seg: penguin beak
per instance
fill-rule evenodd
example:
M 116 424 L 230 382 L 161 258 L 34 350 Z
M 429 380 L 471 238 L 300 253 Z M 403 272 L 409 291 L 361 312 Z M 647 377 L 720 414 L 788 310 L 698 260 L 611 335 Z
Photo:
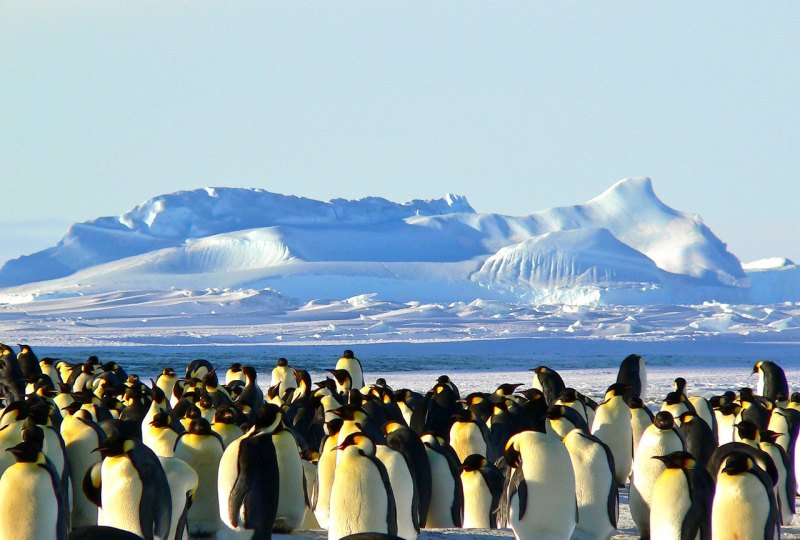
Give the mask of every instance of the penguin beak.
M 652 458 L 660 461 L 666 464 L 667 460 L 667 457 L 665 456 L 651 456 Z

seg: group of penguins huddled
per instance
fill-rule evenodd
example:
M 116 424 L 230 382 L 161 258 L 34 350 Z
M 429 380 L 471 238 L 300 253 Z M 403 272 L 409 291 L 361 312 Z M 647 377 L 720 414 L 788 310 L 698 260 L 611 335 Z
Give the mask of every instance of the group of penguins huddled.
M 745 388 L 709 398 L 687 395 L 687 382 L 679 377 L 655 414 L 645 404 L 648 381 L 643 357 L 633 354 L 622 360 L 616 380 L 599 403 L 566 385 L 558 372 L 543 365 L 533 369 L 532 387 L 503 383 L 493 391 L 462 394 L 445 374 L 425 393 L 391 388 L 383 378 L 366 385 L 360 361 L 347 349 L 324 380 L 313 382 L 308 371 L 291 367 L 286 359 L 278 359 L 266 393 L 259 387 L 254 367 L 233 363 L 222 376 L 207 359 L 192 360 L 180 377 L 172 367 L 147 384 L 115 362 L 91 356 L 82 364 L 37 357 L 29 345 L 0 345 L 0 540 L 101 539 L 185 540 L 191 537 L 212 537 L 224 529 L 234 537 L 262 539 L 300 529 L 326 529 L 330 540 L 414 540 L 422 528 L 511 528 L 518 540 L 610 539 L 618 523 L 619 489 L 629 483 L 629 509 L 642 539 L 773 539 L 792 520 L 796 493 L 795 452 L 800 423 L 800 393 L 790 394 L 784 371 L 772 361 L 756 362 L 757 389 Z

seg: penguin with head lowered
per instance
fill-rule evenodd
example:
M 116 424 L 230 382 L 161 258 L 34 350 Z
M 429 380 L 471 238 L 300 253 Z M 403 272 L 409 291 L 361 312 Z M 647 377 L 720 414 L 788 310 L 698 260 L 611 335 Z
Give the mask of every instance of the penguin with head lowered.
M 542 365 L 531 370 L 534 374 L 532 383 L 532 387 L 541 391 L 544 395 L 545 400 L 548 406 L 554 404 L 558 399 L 560 395 L 566 387 L 562 378 L 556 371 L 546 366 Z
M 783 396 L 784 399 L 788 398 L 790 394 L 789 387 L 784 370 L 777 364 L 773 362 L 764 360 L 756 363 L 751 374 L 758 374 L 758 380 L 756 394 L 764 397 L 774 402 L 777 401 L 779 396 Z
M 682 540 L 711 540 L 711 509 L 714 492 L 714 481 L 703 465 L 699 464 L 689 452 L 677 451 L 666 455 L 652 456 L 664 464 L 665 468 L 654 484 L 651 499 L 650 523 L 649 527 L 651 538 L 674 538 Z
M 644 359 L 641 355 L 635 354 L 630 354 L 622 361 L 620 365 L 616 382 L 627 386 L 625 394 L 625 400 L 628 401 L 633 397 L 638 397 L 644 401 L 647 396 L 647 373 Z
M 272 434 L 280 422 L 280 408 L 271 404 L 263 404 L 254 414 L 254 425 L 245 434 L 228 445 L 219 463 L 218 485 L 219 511 L 223 523 L 230 529 L 235 531 L 250 530 L 252 540 L 267 540 L 271 538 L 273 525 L 278 511 L 279 488 L 278 477 L 279 473 L 276 453 L 272 438 Z
M 615 467 L 615 475 L 618 486 L 624 486 L 631 471 L 633 438 L 631 420 L 631 411 L 625 400 L 626 384 L 615 383 L 609 387 L 605 395 L 605 400 L 598 405 L 592 427 L 590 431 L 610 448 L 614 457 Z
M 464 495 L 464 506 L 462 528 L 491 529 L 497 528 L 497 510 L 503 490 L 504 478 L 500 470 L 483 456 L 476 454 L 472 454 L 465 459 L 460 468 L 460 479 Z

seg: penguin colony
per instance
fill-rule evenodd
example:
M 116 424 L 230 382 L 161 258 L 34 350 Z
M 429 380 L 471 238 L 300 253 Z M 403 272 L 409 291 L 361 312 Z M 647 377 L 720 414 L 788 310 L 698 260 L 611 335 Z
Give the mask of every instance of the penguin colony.
M 781 526 L 790 523 L 795 512 L 797 435 L 800 430 L 800 393 L 790 394 L 784 371 L 771 361 L 756 362 L 757 386 L 708 398 L 687 395 L 687 382 L 679 378 L 657 412 L 646 408 L 647 373 L 642 356 L 631 355 L 622 361 L 617 379 L 599 403 L 567 386 L 557 372 L 543 365 L 534 369 L 531 388 L 512 383 L 463 396 L 448 376 L 441 376 L 427 393 L 391 388 L 382 377 L 367 385 L 360 361 L 348 349 L 325 380 L 312 382 L 309 373 L 279 358 L 266 393 L 259 387 L 255 368 L 235 363 L 222 374 L 206 360 L 193 360 L 181 375 L 168 366 L 148 385 L 115 362 L 102 362 L 94 355 L 78 365 L 36 355 L 28 344 L 15 349 L 0 343 L 0 540 L 105 539 L 185 540 L 213 536 L 226 529 L 257 540 L 300 529 L 326 529 L 330 540 L 415 539 L 423 528 L 512 528 L 517 539 L 609 539 L 617 526 L 620 487 L 629 486 L 631 514 L 642 539 L 779 539 Z

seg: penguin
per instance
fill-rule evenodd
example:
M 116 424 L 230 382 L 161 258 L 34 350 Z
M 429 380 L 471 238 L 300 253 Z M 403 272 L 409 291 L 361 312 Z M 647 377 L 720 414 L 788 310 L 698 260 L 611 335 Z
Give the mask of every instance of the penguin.
M 223 443 L 219 435 L 212 431 L 209 422 L 201 417 L 192 421 L 188 430 L 180 435 L 175 443 L 174 456 L 184 461 L 196 471 L 198 478 L 198 487 L 191 507 L 188 514 L 188 530 L 191 535 L 214 535 L 221 525 L 218 510 L 217 480 L 220 462 L 224 451 Z
M 462 487 L 459 477 L 459 462 L 454 450 L 448 445 L 444 439 L 432 433 L 427 433 L 422 436 L 421 440 L 425 447 L 427 457 L 430 467 L 431 481 L 430 502 L 424 524 L 424 528 L 452 528 L 461 527 L 464 501 Z
M 663 462 L 665 469 L 658 477 L 653 487 L 651 501 L 650 523 L 649 527 L 651 539 L 672 538 L 683 540 L 711 540 L 711 510 L 714 493 L 714 481 L 704 466 L 698 463 L 689 452 L 678 451 L 665 455 L 654 456 L 651 458 Z
M 716 486 L 712 506 L 712 524 L 713 538 L 757 538 L 767 540 L 772 540 L 780 537 L 780 515 L 774 494 L 771 480 L 767 474 L 756 465 L 752 458 L 744 454 L 734 452 L 727 457 L 722 468 L 716 478 Z
M 690 453 L 700 467 L 706 467 L 714 450 L 718 446 L 716 437 L 714 433 L 707 423 L 694 413 L 690 411 L 686 411 L 680 417 L 680 421 L 679 430 L 685 442 L 686 451 Z
M 511 473 L 505 504 L 508 520 L 518 540 L 534 538 L 544 540 L 570 539 L 577 524 L 577 505 L 575 476 L 569 454 L 563 443 L 553 435 L 530 431 L 526 431 L 512 436 L 506 446 L 504 456 Z
M 251 416 L 264 402 L 264 395 L 257 383 L 257 375 L 255 369 L 251 366 L 245 366 L 241 369 L 245 377 L 245 384 L 235 403 L 246 415 Z
M 105 434 L 98 424 L 93 421 L 87 411 L 80 409 L 71 414 L 65 416 L 60 428 L 61 435 L 64 441 L 70 478 L 77 484 L 73 490 L 71 517 L 71 527 L 76 528 L 97 525 L 98 517 L 98 509 L 78 486 L 88 471 L 96 464 L 100 462 L 100 456 L 92 451 L 101 445 L 106 438 Z
M 660 410 L 669 412 L 675 420 L 676 425 L 680 424 L 679 417 L 685 412 L 690 412 L 696 414 L 693 406 L 686 396 L 680 392 L 669 392 L 662 403 Z
M 224 407 L 216 410 L 213 423 L 211 425 L 211 429 L 221 437 L 225 449 L 232 442 L 243 435 L 244 431 L 236 424 L 236 412 L 230 407 Z
M 625 393 L 628 389 L 624 384 L 616 383 L 609 387 L 605 395 L 605 400 L 598 405 L 592 427 L 591 434 L 596 436 L 610 448 L 614 457 L 616 482 L 618 486 L 624 486 L 631 471 L 632 461 L 632 445 L 633 437 L 631 423 L 631 411 L 625 400 Z
M 320 456 L 319 452 L 315 450 L 305 450 L 300 453 L 303 467 L 304 479 L 306 487 L 305 491 L 306 497 L 305 501 L 306 505 L 305 521 L 299 527 L 300 530 L 318 530 L 322 528 L 316 518 L 314 512 L 314 502 L 317 496 L 317 466 Z
M 423 399 L 423 395 L 408 389 L 402 389 L 394 391 L 394 398 L 404 418 L 406 425 L 411 426 L 411 420 L 413 412 L 416 407 Z
M 425 445 L 414 431 L 396 421 L 392 421 L 383 426 L 387 446 L 401 454 L 404 458 L 412 476 L 417 508 L 418 525 L 425 525 L 432 496 L 432 471 L 428 453 Z
M 194 469 L 180 458 L 157 456 L 165 473 L 170 490 L 171 505 L 173 510 L 171 518 L 170 531 L 170 540 L 188 540 L 187 522 L 188 512 L 198 485 L 198 476 Z
M 631 424 L 633 443 L 633 454 L 635 456 L 639 441 L 646 428 L 652 424 L 654 416 L 651 410 L 646 407 L 640 398 L 632 398 L 629 402 L 629 406 L 631 413 Z
M 154 415 L 152 420 L 148 424 L 142 428 L 142 440 L 145 445 L 152 449 L 155 454 L 161 457 L 172 457 L 174 454 L 174 448 L 180 434 L 185 431 L 180 423 L 176 424 L 181 427 L 178 431 L 175 427 L 175 423 L 168 413 L 161 412 Z
M 755 396 L 752 389 L 744 387 L 739 390 L 739 400 L 742 408 L 738 416 L 738 420 L 745 420 L 751 422 L 756 425 L 758 430 L 767 429 L 771 413 L 764 403 Z
M 208 360 L 202 359 L 194 359 L 186 366 L 186 379 L 196 379 L 200 380 L 208 373 L 214 370 L 213 365 Z
M 336 466 L 337 456 L 335 449 L 338 444 L 338 435 L 343 422 L 340 418 L 336 418 L 326 423 L 326 429 L 328 433 L 321 442 L 317 465 L 316 488 L 316 494 L 312 502 L 315 517 L 322 528 L 327 530 L 330 516 L 330 498 Z
M 458 411 L 453 415 L 454 421 L 450 429 L 449 436 L 450 444 L 455 451 L 460 463 L 468 456 L 472 454 L 478 454 L 486 457 L 488 453 L 488 430 L 485 424 L 479 421 L 470 411 L 462 409 Z
M 280 408 L 270 404 L 262 404 L 254 413 L 254 425 L 241 437 L 233 441 L 225 450 L 219 464 L 218 485 L 218 502 L 219 514 L 225 526 L 234 531 L 252 530 L 252 540 L 271 540 L 273 525 L 277 514 L 279 494 L 278 475 L 278 463 L 272 436 L 280 421 Z
M 760 437 L 759 448 L 771 457 L 778 473 L 778 481 L 775 486 L 776 499 L 781 517 L 781 524 L 787 526 L 791 524 L 795 511 L 795 503 L 797 488 L 797 484 L 793 465 L 786 451 L 775 442 L 780 434 L 766 430 L 761 432 Z
M 460 468 L 460 479 L 464 495 L 464 511 L 462 529 L 497 529 L 497 519 L 496 515 L 503 489 L 504 479 L 503 475 L 497 467 L 492 464 L 483 456 L 476 454 L 472 454 L 466 458 Z
M 637 397 L 646 402 L 647 396 L 647 372 L 644 357 L 637 354 L 630 354 L 621 363 L 618 372 L 616 383 L 627 385 L 624 397 L 627 403 L 632 397 Z
M 15 459 L 15 463 L 6 470 L 0 479 L 0 498 L 3 502 L 0 506 L 0 538 L 11 540 L 65 540 L 67 535 L 68 512 L 66 502 L 62 497 L 59 475 L 43 454 L 41 445 L 33 441 L 43 439 L 39 437 L 28 437 L 20 443 L 8 449 Z M 35 430 L 40 428 L 28 428 Z
M 173 395 L 175 387 L 178 381 L 177 375 L 174 369 L 169 367 L 163 369 L 156 380 L 156 384 L 168 399 Z
M 717 426 L 717 432 L 718 442 L 720 446 L 735 441 L 735 436 L 736 430 L 735 425 L 738 421 L 738 418 L 742 408 L 739 404 L 727 400 L 719 400 L 719 404 L 714 407 L 714 413 Z
M 619 496 L 616 481 L 613 455 L 609 447 L 596 437 L 576 428 L 566 434 L 563 441 L 572 463 L 575 479 L 578 519 L 572 540 L 608 540 L 616 528 L 619 512 Z
M 554 405 L 564 405 L 575 409 L 583 418 L 587 425 L 591 426 L 589 412 L 590 409 L 582 399 L 580 399 L 578 392 L 573 388 L 568 387 L 563 390 L 556 401 Z
M 399 452 L 385 445 L 376 445 L 375 455 L 385 468 L 394 495 L 397 521 L 397 535 L 406 540 L 416 540 L 420 530 L 418 511 L 419 507 L 413 476 L 404 456 Z
M 580 413 L 573 408 L 562 405 L 553 405 L 548 408 L 546 418 L 546 432 L 555 435 L 561 440 L 572 430 L 577 428 L 588 434 L 589 429 Z
M 752 374 L 758 374 L 758 380 L 756 394 L 764 397 L 774 402 L 778 401 L 778 397 L 783 396 L 785 400 L 790 394 L 789 387 L 784 370 L 777 364 L 773 362 L 764 360 L 756 363 L 753 368 Z
M 277 513 L 273 528 L 273 532 L 288 533 L 300 527 L 305 517 L 305 488 L 303 468 L 295 436 L 285 426 L 282 419 L 272 433 L 272 438 L 278 465 L 279 475 L 279 490 L 280 494 Z
M 353 383 L 352 377 L 346 369 L 331 369 L 333 370 L 326 370 L 333 375 L 336 386 L 336 392 L 339 394 L 347 394 L 352 389 L 356 389 Z
M 379 533 L 397 536 L 397 518 L 394 495 L 386 469 L 375 456 L 375 443 L 363 433 L 351 433 L 336 449 L 341 452 L 341 458 L 338 462 L 331 493 L 330 521 L 328 531 L 328 540 L 339 540 L 349 535 L 361 533 Z
M 165 473 L 156 455 L 142 443 L 123 435 L 111 435 L 97 449 L 102 457 L 102 462 L 88 470 L 83 484 L 89 498 L 99 504 L 102 510 L 97 524 L 123 529 L 139 535 L 145 540 L 164 539 L 168 536 L 172 513 L 170 490 Z
M 360 360 L 356 358 L 352 350 L 347 349 L 343 352 L 341 357 L 337 362 L 335 368 L 337 370 L 344 369 L 349 373 L 352 383 L 352 388 L 357 389 L 361 389 L 364 385 L 364 380 L 363 369 Z
M 27 381 L 42 374 L 42 372 L 39 360 L 29 345 L 23 344 L 18 344 L 20 351 L 17 355 L 17 361 L 19 362 L 23 376 Z
M 294 390 L 297 386 L 297 382 L 295 379 L 294 373 L 286 358 L 279 358 L 277 361 L 276 367 L 272 370 L 271 377 L 270 387 L 278 385 L 279 389 L 279 395 L 283 396 L 287 390 Z
M 653 486 L 665 468 L 664 462 L 652 459 L 653 456 L 665 455 L 679 451 L 685 451 L 684 442 L 675 425 L 672 415 L 666 411 L 661 411 L 655 415 L 653 425 L 647 428 L 640 441 L 633 464 L 630 489 L 629 502 L 631 515 L 642 538 L 649 538 L 650 515 Z
M 40 358 L 39 364 L 42 375 L 49 378 L 54 388 L 58 388 L 59 383 L 63 382 L 60 377 L 59 373 L 55 366 L 57 360 L 49 357 Z
M 531 370 L 534 374 L 532 387 L 541 391 L 544 395 L 545 400 L 548 406 L 554 404 L 558 397 L 565 389 L 565 385 L 560 375 L 554 370 L 546 366 L 542 365 Z

